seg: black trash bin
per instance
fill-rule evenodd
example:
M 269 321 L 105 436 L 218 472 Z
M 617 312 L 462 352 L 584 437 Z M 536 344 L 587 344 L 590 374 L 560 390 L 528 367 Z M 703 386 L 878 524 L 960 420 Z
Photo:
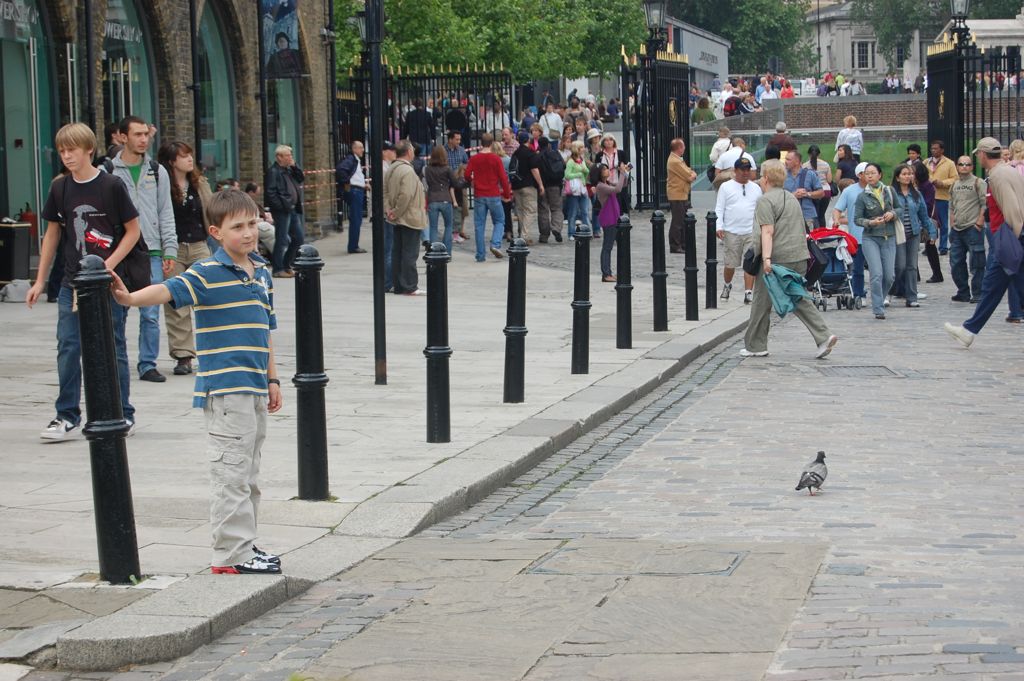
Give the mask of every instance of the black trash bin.
M 25 280 L 29 279 L 30 258 L 30 225 L 26 223 L 0 223 L 0 281 L 11 281 L 17 279 Z

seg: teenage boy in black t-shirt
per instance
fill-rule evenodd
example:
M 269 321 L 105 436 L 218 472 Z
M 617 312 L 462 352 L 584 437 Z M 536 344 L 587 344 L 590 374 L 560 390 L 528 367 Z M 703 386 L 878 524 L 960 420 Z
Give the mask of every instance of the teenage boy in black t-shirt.
M 60 241 L 63 245 L 65 271 L 58 298 L 58 322 L 57 326 L 59 394 L 56 403 L 56 416 L 39 436 L 46 442 L 60 442 L 78 437 L 81 431 L 81 342 L 72 282 L 80 268 L 80 261 L 85 255 L 94 254 L 103 258 L 110 270 L 122 262 L 140 238 L 138 214 L 124 185 L 120 180 L 93 167 L 91 161 L 96 143 L 95 133 L 82 123 L 73 123 L 60 128 L 55 138 L 55 145 L 70 175 L 53 182 L 41 215 L 48 223 L 42 244 L 36 280 L 25 301 L 30 309 L 46 288 L 47 275 Z M 126 308 L 111 300 L 116 352 L 123 414 L 130 426 L 129 435 L 134 432 L 134 410 L 129 400 L 129 372 L 125 336 Z

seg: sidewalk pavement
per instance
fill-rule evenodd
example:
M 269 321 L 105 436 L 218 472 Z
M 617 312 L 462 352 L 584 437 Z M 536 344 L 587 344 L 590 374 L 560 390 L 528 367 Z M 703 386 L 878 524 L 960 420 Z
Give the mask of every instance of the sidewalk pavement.
M 0 507 L 0 658 L 73 669 L 103 669 L 178 657 L 405 537 L 467 507 L 643 395 L 701 354 L 746 326 L 747 311 L 736 297 L 716 310 L 701 310 L 701 322 L 684 322 L 681 257 L 670 261 L 670 332 L 652 333 L 651 300 L 649 214 L 634 214 L 633 350 L 615 349 L 615 291 L 599 281 L 598 242 L 592 248 L 590 374 L 570 375 L 573 243 L 533 246 L 542 263 L 528 267 L 526 403 L 502 404 L 502 393 L 507 260 L 474 263 L 471 242 L 457 246 L 449 269 L 452 443 L 431 445 L 425 442 L 425 298 L 387 296 L 388 386 L 374 386 L 371 256 L 344 254 L 344 238 L 330 237 L 315 243 L 326 263 L 322 279 L 328 433 L 332 502 L 296 501 L 295 394 L 287 379 L 294 374 L 295 331 L 293 282 L 277 280 L 275 351 L 284 386 L 285 408 L 271 418 L 261 471 L 260 545 L 283 555 L 283 576 L 227 577 L 209 575 L 208 489 L 202 414 L 190 406 L 193 377 L 170 376 L 171 361 L 161 360 L 167 383 L 132 382 L 132 400 L 137 409 L 137 434 L 127 441 L 142 570 L 148 579 L 127 588 L 99 583 L 87 442 L 42 444 L 37 436 L 53 415 L 56 305 L 1 306 L 7 359 L 0 373 L 7 401 L 2 405 Z M 129 316 L 129 357 L 136 359 L 137 311 Z

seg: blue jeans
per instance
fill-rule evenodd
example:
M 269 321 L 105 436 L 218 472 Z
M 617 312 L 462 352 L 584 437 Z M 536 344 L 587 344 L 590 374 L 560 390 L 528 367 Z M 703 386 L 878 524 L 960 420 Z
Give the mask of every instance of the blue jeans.
M 602 276 L 610 276 L 613 274 L 611 266 L 611 252 L 616 241 L 617 227 L 611 226 L 606 226 L 601 229 L 604 233 L 600 256 L 600 264 Z
M 57 365 L 59 384 L 59 393 L 55 405 L 57 417 L 77 425 L 81 423 L 81 404 L 82 378 L 80 330 L 77 313 L 72 311 L 73 291 L 70 287 L 62 286 L 58 295 L 57 346 L 58 350 Z M 110 304 L 112 316 L 120 394 L 124 419 L 134 421 L 135 411 L 129 400 L 130 390 L 130 380 L 125 331 L 126 327 L 127 309 L 111 299 Z
M 363 188 L 355 187 L 351 187 L 345 194 L 345 200 L 348 207 L 349 227 L 348 245 L 347 247 L 349 252 L 355 252 L 359 247 L 359 242 L 363 213 L 365 192 Z
M 429 212 L 428 216 L 429 222 L 429 241 L 433 243 L 439 240 L 438 226 L 439 216 L 444 216 L 445 228 L 442 240 L 449 254 L 452 252 L 452 244 L 454 223 L 453 206 L 450 202 L 430 202 L 428 208 Z
M 1020 270 L 1011 276 L 1006 273 L 991 251 L 987 261 L 982 287 L 981 297 L 971 318 L 964 322 L 963 327 L 974 334 L 979 333 L 996 309 L 1007 291 L 1012 291 L 1010 302 L 1010 317 L 1022 317 L 1020 303 L 1021 299 L 1024 295 L 1024 273 Z M 1000 228 L 1009 228 L 1005 224 Z
M 385 220 L 383 225 L 384 237 L 384 247 L 385 291 L 389 290 L 393 288 L 392 253 L 394 237 L 394 225 Z
M 578 217 L 582 225 L 590 226 L 590 217 L 591 207 L 589 198 L 586 194 L 579 196 L 564 196 L 564 203 L 565 213 L 568 223 L 568 234 L 570 238 L 574 237 L 576 229 L 575 223 Z
M 939 242 L 938 247 L 940 251 L 947 251 L 949 247 L 949 201 L 945 200 L 935 199 L 935 212 L 939 225 Z
M 852 267 L 852 289 L 854 297 L 866 298 L 864 275 L 865 258 L 862 246 L 858 250 L 856 255 L 853 260 Z
M 908 237 L 904 243 L 896 246 L 895 267 L 895 274 L 894 281 L 901 283 L 903 293 L 907 303 L 917 302 L 918 294 L 917 288 L 918 276 L 918 261 L 920 253 L 920 243 L 921 239 L 919 235 Z
M 1022 297 L 1024 297 L 1024 292 L 1019 292 L 1014 287 L 1010 286 L 1007 289 L 1007 299 L 1009 310 L 1009 316 L 1016 318 L 1024 318 L 1024 311 L 1022 311 Z M 988 245 L 991 250 L 993 233 L 990 229 L 986 228 L 985 231 Z M 981 287 L 984 289 L 984 282 Z M 977 295 L 980 297 L 980 293 Z
M 884 314 L 884 299 L 892 287 L 895 273 L 896 242 L 895 237 L 886 238 L 865 235 L 861 245 L 870 273 L 870 284 L 872 309 L 874 314 Z
M 493 225 L 491 241 L 491 248 L 500 249 L 504 232 L 504 211 L 499 197 L 476 197 L 474 204 L 474 214 L 476 249 L 476 261 L 485 261 L 485 231 L 487 215 L 490 214 Z
M 298 248 L 304 243 L 304 236 L 302 224 L 302 216 L 293 210 L 286 212 L 272 212 L 275 225 L 275 241 L 272 262 L 273 273 L 289 270 Z
M 140 377 L 149 370 L 156 368 L 156 359 L 159 353 L 160 337 L 159 319 L 160 315 L 160 305 L 140 307 L 139 351 L 137 369 Z M 151 270 L 151 283 L 155 284 L 164 281 L 162 266 L 163 261 L 161 257 L 150 256 Z
M 952 229 L 949 233 L 949 245 L 950 265 L 953 281 L 957 288 L 957 297 L 967 299 L 980 297 L 985 266 L 985 238 L 981 231 L 973 227 L 969 227 L 963 230 Z

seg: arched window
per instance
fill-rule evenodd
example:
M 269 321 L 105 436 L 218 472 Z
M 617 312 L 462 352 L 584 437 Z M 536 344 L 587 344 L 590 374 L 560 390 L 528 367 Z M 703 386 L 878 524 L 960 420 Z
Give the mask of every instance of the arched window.
M 218 180 L 231 177 L 238 178 L 237 137 L 233 74 L 229 51 L 225 42 L 223 26 L 212 2 L 208 0 L 200 20 L 197 50 L 198 58 L 199 111 L 197 116 L 201 137 L 202 147 L 197 156 L 204 173 L 212 185 Z
M 104 32 L 102 62 L 103 70 L 102 75 L 104 114 L 106 122 L 116 122 L 128 115 L 138 116 L 152 124 L 157 123 L 154 89 L 155 78 L 150 51 L 150 34 L 136 0 L 109 0 Z
M 0 90 L 0 169 L 0 217 L 24 215 L 31 222 L 30 214 L 38 214 L 56 167 L 57 158 L 53 148 L 53 138 L 56 130 L 55 95 L 52 49 L 44 15 L 37 0 L 19 0 L 8 11 L 0 12 L 0 76 L 4 85 Z

